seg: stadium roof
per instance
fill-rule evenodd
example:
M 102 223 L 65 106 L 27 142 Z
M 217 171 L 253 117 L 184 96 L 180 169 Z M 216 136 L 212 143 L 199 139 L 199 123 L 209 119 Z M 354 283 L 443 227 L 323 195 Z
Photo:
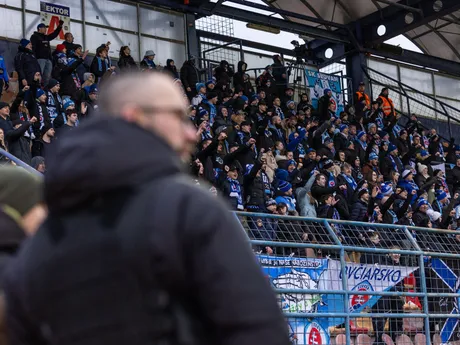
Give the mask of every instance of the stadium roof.
M 456 5 L 449 7 L 450 1 L 437 1 L 409 0 L 405 1 L 387 0 L 277 0 L 266 2 L 272 7 L 317 18 L 321 20 L 342 24 L 357 23 L 366 18 L 379 18 L 383 21 L 390 19 L 398 14 L 404 14 L 404 20 L 407 26 L 416 22 L 418 16 L 426 17 L 425 4 L 429 5 L 438 16 L 434 20 L 420 21 L 421 25 L 402 33 L 427 54 L 446 59 L 459 62 L 460 58 L 458 47 L 460 43 L 460 11 Z M 321 25 L 296 18 L 284 17 L 292 21 L 315 26 L 332 31 L 336 29 L 326 25 Z M 391 29 L 387 28 L 387 36 L 391 34 Z M 460 0 L 455 1 L 460 5 Z

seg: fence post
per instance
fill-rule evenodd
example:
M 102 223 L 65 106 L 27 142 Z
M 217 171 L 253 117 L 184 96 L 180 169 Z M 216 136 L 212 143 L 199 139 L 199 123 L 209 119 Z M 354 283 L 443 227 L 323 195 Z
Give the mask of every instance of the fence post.
M 424 256 L 423 252 L 418 244 L 407 227 L 404 227 L 404 231 L 409 240 L 418 252 L 419 253 L 418 257 L 420 273 L 420 279 L 422 292 L 424 293 L 423 298 L 423 313 L 425 314 L 424 319 L 424 324 L 426 340 L 426 345 L 431 345 L 430 332 L 429 318 L 428 299 L 427 292 L 428 294 L 426 283 L 425 267 L 424 260 Z
M 341 246 L 340 251 L 340 261 L 342 281 L 342 288 L 345 294 L 341 297 L 345 300 L 343 302 L 344 308 L 344 313 L 346 313 L 345 321 L 346 339 L 346 345 L 351 345 L 350 319 L 350 314 L 348 308 L 349 297 L 347 280 L 345 256 L 345 250 L 341 244 L 339 239 L 330 225 L 327 220 L 323 220 L 323 223 L 326 227 L 329 233 L 336 243 L 337 245 Z

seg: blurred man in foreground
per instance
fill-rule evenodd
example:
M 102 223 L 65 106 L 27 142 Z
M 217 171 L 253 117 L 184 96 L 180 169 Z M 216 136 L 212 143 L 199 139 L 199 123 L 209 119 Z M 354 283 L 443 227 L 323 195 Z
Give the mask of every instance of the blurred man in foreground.
M 113 79 L 103 87 L 99 100 L 100 115 L 72 131 L 56 145 L 47 163 L 45 182 L 45 197 L 50 214 L 46 222 L 22 250 L 8 272 L 6 294 L 8 304 L 7 318 L 10 334 L 10 345 L 41 344 L 79 345 L 148 344 L 177 344 L 280 345 L 289 344 L 286 326 L 268 282 L 263 276 L 235 217 L 219 202 L 206 191 L 192 185 L 182 171 L 179 156 L 186 157 L 195 143 L 195 131 L 187 118 L 187 105 L 179 90 L 167 76 L 155 73 L 144 75 L 131 74 Z

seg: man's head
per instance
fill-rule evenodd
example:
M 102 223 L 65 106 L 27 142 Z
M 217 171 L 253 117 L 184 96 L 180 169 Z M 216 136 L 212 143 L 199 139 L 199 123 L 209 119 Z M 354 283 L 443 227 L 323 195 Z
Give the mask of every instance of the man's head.
M 37 32 L 42 33 L 40 34 L 45 34 L 47 30 L 48 26 L 42 23 L 41 23 L 37 25 Z
M 47 211 L 43 202 L 42 187 L 43 182 L 41 177 L 34 175 L 19 167 L 4 166 L 0 168 L 0 204 L 5 205 L 17 212 L 20 224 L 27 234 L 33 234 L 37 229 L 46 217 Z
M 87 93 L 90 100 L 94 102 L 94 101 L 98 100 L 99 90 L 97 86 L 97 84 L 93 84 L 93 85 L 85 87 L 85 89 Z
M 367 203 L 369 200 L 370 194 L 369 196 L 369 191 L 366 189 L 361 189 L 358 193 L 358 198 Z
M 318 185 L 322 187 L 325 187 L 326 185 L 327 178 L 326 177 L 324 174 L 318 174 L 315 179 L 315 180 L 317 184 Z
M 48 88 L 51 92 L 55 94 L 59 92 L 60 88 L 60 82 L 54 79 L 50 79 L 48 83 Z
M 386 87 L 382 89 L 381 94 L 385 96 L 386 97 L 388 96 L 389 92 L 388 87 L 387 89 Z
M 208 102 L 214 105 L 217 104 L 218 98 L 218 94 L 215 92 L 208 92 L 207 97 Z
M 365 132 L 364 131 L 360 131 L 359 133 L 358 131 L 357 137 L 360 141 L 365 142 L 366 142 L 367 138 L 367 136 Z
M 41 103 L 45 103 L 46 102 L 46 98 L 47 98 L 46 94 L 43 89 L 37 89 L 36 96 L 37 100 Z
M 44 137 L 53 138 L 54 138 L 55 134 L 55 129 L 51 126 L 47 125 L 42 128 L 42 133 Z
M 228 166 L 225 166 L 225 170 L 227 171 L 227 176 L 232 179 L 235 180 L 239 179 L 238 178 L 238 168 L 237 166 L 232 164 L 233 165 Z
M 287 196 L 291 196 L 292 194 L 292 185 L 289 183 L 285 181 L 281 181 L 278 186 L 278 191 L 283 195 Z
M 46 168 L 45 161 L 44 157 L 40 156 L 36 156 L 32 158 L 31 162 L 31 166 L 35 169 L 41 173 L 45 173 L 46 172 Z
M 154 60 L 155 56 L 155 52 L 154 54 L 153 50 L 147 50 L 144 56 L 146 58 L 149 60 L 152 60 L 150 61 Z
M 24 38 L 20 40 L 20 46 L 29 50 L 32 50 L 32 43 L 28 40 Z
M 290 87 L 288 87 L 285 92 L 285 93 L 288 97 L 292 97 L 294 94 L 294 89 Z
M 72 126 L 75 126 L 78 120 L 78 114 L 76 110 L 74 109 L 69 109 L 66 111 L 66 115 L 67 123 Z
M 281 103 L 280 99 L 277 97 L 273 100 L 273 105 L 277 107 L 280 107 Z
M 64 36 L 66 42 L 71 43 L 75 42 L 74 41 L 74 36 L 71 34 L 73 33 L 67 32 Z
M 370 153 L 369 157 L 369 161 L 373 166 L 377 166 L 379 165 L 378 156 L 375 152 L 371 152 L 373 153 Z
M 365 90 L 365 84 L 364 82 L 360 82 L 359 85 L 358 89 L 360 93 L 361 92 L 364 92 Z
M 10 115 L 10 107 L 8 103 L 4 102 L 0 102 L 0 117 L 5 118 Z
M 249 121 L 243 121 L 241 124 L 241 128 L 242 132 L 249 133 L 250 133 L 251 129 L 251 122 Z
M 102 115 L 118 117 L 135 124 L 161 137 L 180 155 L 185 158 L 189 155 L 196 143 L 196 131 L 187 117 L 187 103 L 180 88 L 174 84 L 170 77 L 162 74 L 143 74 L 132 73 L 119 76 L 105 85 L 99 99 L 99 108 Z

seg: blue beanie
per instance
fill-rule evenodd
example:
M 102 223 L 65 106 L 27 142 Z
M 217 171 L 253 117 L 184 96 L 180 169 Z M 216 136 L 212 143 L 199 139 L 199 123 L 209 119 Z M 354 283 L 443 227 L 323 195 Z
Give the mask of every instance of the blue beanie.
M 198 93 L 201 88 L 206 88 L 206 85 L 203 83 L 197 83 L 196 86 L 196 90 Z
M 373 127 L 377 127 L 375 123 L 369 123 L 368 126 L 368 130 Z
M 286 181 L 288 177 L 289 174 L 288 174 L 287 170 L 283 169 L 276 169 L 275 174 L 275 175 L 279 180 Z
M 339 128 L 340 132 L 341 132 L 348 128 L 348 126 L 344 124 L 340 125 Z
M 308 148 L 306 152 L 308 154 L 312 152 L 316 152 L 317 151 L 313 148 Z
M 360 139 L 361 139 L 362 136 L 367 134 L 363 131 L 359 131 L 357 134 L 357 138 Z
M 288 191 L 292 188 L 292 185 L 289 183 L 285 181 L 281 181 L 278 186 L 278 190 L 284 193 Z
M 332 89 L 324 89 L 324 95 L 327 95 L 331 90 Z
M 214 80 L 210 79 L 212 80 L 208 80 L 206 83 L 206 87 L 207 86 L 211 84 L 215 84 Z
M 291 104 L 295 104 L 295 102 L 291 100 L 287 101 L 286 105 L 287 107 Z
M 398 149 L 397 148 L 393 143 L 390 143 L 389 146 L 388 152 L 391 152 Z
M 68 98 L 64 100 L 63 105 L 64 110 L 66 110 L 71 106 L 75 106 L 75 103 L 69 98 Z
M 199 110 L 199 117 L 201 118 L 209 113 L 208 112 L 206 109 L 200 107 Z
M 373 160 L 378 159 L 378 155 L 374 152 L 372 152 L 369 156 L 369 160 Z
M 45 94 L 45 91 L 43 89 L 39 88 L 38 88 L 36 93 L 36 97 L 37 99 L 41 97 L 41 96 Z
M 416 208 L 419 208 L 424 205 L 429 205 L 429 204 L 425 199 L 421 198 L 417 203 Z
M 295 160 L 289 160 L 288 162 L 288 166 L 292 165 L 297 166 L 297 162 L 296 164 Z
M 383 196 L 387 196 L 391 195 L 393 191 L 390 185 L 384 184 L 382 184 L 380 190 L 381 188 L 381 192 Z
M 436 198 L 439 202 L 440 201 L 444 199 L 447 198 L 447 193 L 442 190 L 438 190 L 436 193 Z
M 245 102 L 248 102 L 248 97 L 244 95 L 239 97 Z
M 24 38 L 20 40 L 20 45 L 25 48 L 30 42 L 30 41 Z
M 257 99 L 258 101 L 259 98 L 257 94 L 255 94 L 251 95 L 251 99 L 250 97 L 251 102 Z

